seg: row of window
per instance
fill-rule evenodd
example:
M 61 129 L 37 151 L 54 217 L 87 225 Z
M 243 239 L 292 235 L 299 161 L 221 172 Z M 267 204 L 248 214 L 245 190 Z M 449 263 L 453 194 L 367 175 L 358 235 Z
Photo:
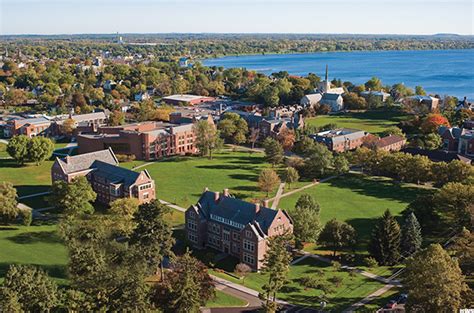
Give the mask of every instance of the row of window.
M 195 221 L 193 220 L 188 220 L 188 229 L 193 230 L 197 230 L 197 225 Z
M 189 241 L 196 243 L 197 243 L 198 239 L 195 233 L 188 232 L 188 237 Z
M 245 253 L 243 255 L 243 261 L 248 264 L 254 265 L 255 263 L 255 257 L 252 255 Z
M 152 188 L 152 184 L 150 183 L 148 184 L 140 185 L 139 188 L 140 191 L 143 190 Z
M 225 224 L 230 226 L 235 227 L 239 229 L 243 229 L 244 227 L 244 225 L 239 223 L 237 223 L 231 220 L 223 218 L 219 216 L 212 214 L 210 216 L 211 219 Z
M 247 240 L 245 239 L 244 238 L 243 244 L 244 250 L 246 250 L 250 252 L 254 252 L 255 250 L 255 243 Z

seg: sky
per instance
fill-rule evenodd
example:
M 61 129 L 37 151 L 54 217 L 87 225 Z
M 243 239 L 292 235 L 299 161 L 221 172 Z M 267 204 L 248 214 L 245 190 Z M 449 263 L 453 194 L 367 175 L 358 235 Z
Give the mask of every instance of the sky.
M 467 35 L 474 35 L 474 0 L 235 0 L 0 0 L 0 34 L 46 34 L 123 33 L 337 33 L 360 34 L 422 34 L 453 33 Z

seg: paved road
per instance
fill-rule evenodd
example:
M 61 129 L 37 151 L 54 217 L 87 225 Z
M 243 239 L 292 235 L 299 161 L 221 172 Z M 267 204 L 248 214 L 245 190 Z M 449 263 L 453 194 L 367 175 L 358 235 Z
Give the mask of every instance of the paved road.
M 397 285 L 392 284 L 388 284 L 383 287 L 377 290 L 363 299 L 356 303 L 352 305 L 348 308 L 343 311 L 345 313 L 354 312 L 359 308 L 372 301 L 386 292 L 392 288 L 396 286 Z
M 282 194 L 283 194 L 284 189 L 285 185 L 284 181 L 283 183 L 280 183 L 279 188 L 277 192 L 276 196 L 275 196 L 271 206 L 272 209 L 277 209 L 278 204 Z

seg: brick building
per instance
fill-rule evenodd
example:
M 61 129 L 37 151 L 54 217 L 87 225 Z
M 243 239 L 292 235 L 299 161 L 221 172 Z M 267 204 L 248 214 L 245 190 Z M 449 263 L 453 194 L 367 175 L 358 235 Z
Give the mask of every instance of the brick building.
M 29 137 L 40 136 L 50 136 L 53 132 L 51 127 L 52 123 L 50 120 L 44 117 L 35 117 L 37 118 L 17 119 L 11 120 L 6 123 L 4 130 L 4 137 L 12 137 L 18 135 L 25 135 Z
M 353 150 L 359 147 L 364 143 L 364 138 L 369 134 L 365 132 L 357 129 L 341 128 L 343 129 L 337 129 L 320 132 L 316 134 L 310 135 L 312 139 L 319 143 L 325 144 L 330 151 L 342 152 L 346 151 Z
M 159 122 L 144 122 L 118 126 L 98 127 L 97 132 L 87 133 L 83 133 L 77 136 L 79 153 L 86 153 L 106 149 L 110 147 L 116 154 L 127 155 L 134 155 L 137 160 L 153 160 L 164 156 L 194 154 L 198 152 L 195 143 L 195 136 L 192 123 L 179 125 Z M 208 121 L 212 123 L 212 118 Z
M 97 201 L 107 204 L 119 198 L 137 198 L 141 204 L 155 199 L 155 185 L 154 181 L 146 170 L 139 172 L 134 171 L 120 167 L 117 159 L 111 149 L 104 150 L 73 156 L 68 156 L 61 159 L 57 157 L 51 169 L 52 182 L 60 180 L 70 182 L 76 177 L 85 176 L 89 181 L 93 189 L 97 194 Z
M 438 133 L 441 137 L 443 141 L 443 150 L 449 152 L 455 152 L 461 155 L 469 157 L 474 157 L 474 130 L 470 130 L 465 128 L 449 127 L 442 126 L 438 129 Z
M 263 205 L 250 203 L 237 199 L 230 195 L 226 188 L 223 193 L 207 191 L 207 187 L 195 206 L 190 206 L 185 214 L 185 227 L 188 240 L 197 248 L 209 247 L 236 257 L 243 263 L 247 264 L 254 270 L 259 270 L 263 264 L 263 259 L 266 252 L 269 238 L 287 232 L 292 233 L 293 225 L 289 215 L 283 210 L 275 210 L 268 208 L 267 202 Z
M 399 151 L 403 148 L 406 143 L 406 139 L 404 137 L 396 135 L 391 135 L 381 138 L 375 143 L 375 147 L 380 150 L 389 151 Z

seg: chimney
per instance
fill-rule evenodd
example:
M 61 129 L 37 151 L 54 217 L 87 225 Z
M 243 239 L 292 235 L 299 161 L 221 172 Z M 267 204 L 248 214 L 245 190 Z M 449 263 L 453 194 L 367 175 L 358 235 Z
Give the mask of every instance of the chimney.
M 215 194 L 214 201 L 217 202 L 218 202 L 218 201 L 220 197 L 220 193 L 219 192 L 215 192 Z
M 255 213 L 258 213 L 260 210 L 260 203 L 256 202 L 258 203 L 255 203 Z
M 209 188 L 207 187 L 205 187 L 203 192 L 205 192 L 209 191 Z
M 223 195 L 227 197 L 231 196 L 230 195 L 229 192 L 229 188 L 228 190 L 227 188 L 223 190 Z
M 269 208 L 269 200 L 267 199 L 263 201 L 263 206 L 267 208 Z
M 70 160 L 70 156 L 68 154 L 65 159 L 66 163 L 68 164 Z

